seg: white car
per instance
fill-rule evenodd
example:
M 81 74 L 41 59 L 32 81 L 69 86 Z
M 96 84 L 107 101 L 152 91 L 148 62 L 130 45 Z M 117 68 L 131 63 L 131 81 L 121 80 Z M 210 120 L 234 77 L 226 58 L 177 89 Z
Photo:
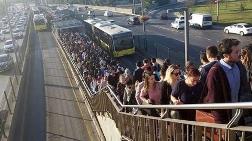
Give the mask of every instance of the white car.
M 108 17 L 112 17 L 113 16 L 113 12 L 112 11 L 108 11 L 108 10 L 104 12 L 104 16 Z
M 179 16 L 175 18 L 175 20 L 182 21 L 184 21 L 184 16 Z
M 0 54 L 0 72 L 6 71 L 7 70 L 12 66 L 13 62 L 14 62 L 12 57 L 8 54 Z
M 15 48 L 14 44 L 12 40 L 6 40 L 4 46 L 4 51 L 7 52 L 12 52 L 16 49 Z
M 228 34 L 230 33 L 241 34 L 239 35 L 243 36 L 247 34 L 251 34 L 252 32 L 252 25 L 250 25 L 246 23 L 237 23 L 239 24 L 234 24 L 226 27 L 224 28 L 224 32 Z
M 91 10 L 89 11 L 88 12 L 88 16 L 91 17 L 95 17 L 95 12 Z
M 183 29 L 185 25 L 184 20 L 175 20 L 175 21 L 171 23 L 171 27 L 177 29 Z

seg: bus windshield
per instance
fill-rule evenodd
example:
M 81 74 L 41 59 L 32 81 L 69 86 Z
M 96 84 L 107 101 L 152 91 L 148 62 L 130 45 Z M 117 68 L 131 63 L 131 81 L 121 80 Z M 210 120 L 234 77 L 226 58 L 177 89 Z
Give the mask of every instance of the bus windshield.
M 41 25 L 46 24 L 46 20 L 44 18 L 40 18 L 38 19 L 34 19 L 34 23 L 37 25 Z
M 118 51 L 128 49 L 133 48 L 133 40 L 132 36 L 122 36 L 124 37 L 115 38 L 114 41 L 115 51 Z

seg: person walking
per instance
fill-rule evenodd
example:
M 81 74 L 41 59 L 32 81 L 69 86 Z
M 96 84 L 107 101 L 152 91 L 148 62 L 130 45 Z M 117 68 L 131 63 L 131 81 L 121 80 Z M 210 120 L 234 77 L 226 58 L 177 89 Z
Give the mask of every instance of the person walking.
M 200 80 L 202 83 L 203 84 L 204 84 L 208 73 L 211 68 L 218 60 L 218 48 L 215 46 L 210 46 L 206 48 L 206 57 L 209 62 L 204 65 L 202 65 L 200 69 L 199 68 L 201 74 L 200 79 Z
M 166 72 L 166 74 L 163 81 L 161 81 L 162 85 L 161 90 L 161 97 L 160 104 L 162 105 L 166 105 L 170 104 L 170 98 L 172 90 L 175 86 L 178 81 L 179 81 L 180 77 L 180 70 L 178 66 L 174 64 L 173 64 L 169 66 Z M 169 110 L 166 110 L 162 109 L 161 112 L 161 117 L 165 117 L 163 116 L 168 115 L 169 118 Z
M 241 61 L 242 63 L 245 67 L 246 68 L 248 81 L 250 85 L 251 90 L 252 88 L 252 44 L 248 44 L 250 45 L 246 45 L 242 50 L 241 55 Z
M 247 80 L 245 67 L 241 64 L 240 59 L 241 48 L 240 47 L 240 41 L 236 39 L 229 39 L 227 38 L 222 40 L 218 47 L 219 52 L 221 56 L 221 60 L 214 64 L 209 71 L 206 79 L 206 83 L 204 87 L 200 101 L 204 103 L 219 103 L 238 102 L 240 101 L 240 97 L 242 97 L 242 94 L 246 93 L 246 85 Z M 210 112 L 214 118 L 214 123 L 227 123 L 231 119 L 232 115 L 232 110 L 210 110 Z
M 200 76 L 200 72 L 196 68 L 192 67 L 186 70 L 186 79 L 179 81 L 175 86 L 171 94 L 171 100 L 174 105 L 185 104 L 197 104 L 199 99 L 202 88 L 202 86 L 199 80 Z M 195 119 L 195 110 L 178 110 L 179 112 L 179 117 L 180 119 L 194 121 Z

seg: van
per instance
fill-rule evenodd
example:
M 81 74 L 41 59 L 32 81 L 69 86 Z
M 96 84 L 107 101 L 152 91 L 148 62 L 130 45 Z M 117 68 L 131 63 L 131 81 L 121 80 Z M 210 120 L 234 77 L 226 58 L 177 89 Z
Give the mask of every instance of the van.
M 209 14 L 201 14 L 197 13 L 199 14 L 193 14 L 191 15 L 191 19 L 189 21 L 189 25 L 193 27 L 204 28 L 211 28 L 212 26 L 212 16 Z

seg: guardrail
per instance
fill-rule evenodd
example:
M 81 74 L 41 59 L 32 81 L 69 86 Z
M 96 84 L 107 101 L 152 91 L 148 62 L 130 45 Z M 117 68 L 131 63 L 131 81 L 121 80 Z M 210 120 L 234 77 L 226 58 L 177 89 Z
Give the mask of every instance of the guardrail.
M 83 76 L 80 73 L 75 64 L 72 60 L 70 55 L 64 46 L 62 46 L 61 42 L 56 36 L 56 39 L 59 43 L 60 47 L 67 58 L 66 58 L 69 63 L 72 70 L 73 75 L 78 76 L 74 78 L 85 93 L 84 99 L 88 101 L 95 116 L 102 115 L 109 115 L 110 118 L 115 121 L 116 125 L 120 132 L 123 139 L 129 140 L 140 141 L 163 141 L 168 140 L 181 141 L 186 140 L 199 141 L 203 140 L 224 141 L 234 141 L 238 139 L 238 136 L 241 141 L 252 140 L 252 127 L 248 126 L 238 126 L 235 124 L 239 119 L 242 113 L 242 109 L 252 109 L 252 102 L 240 103 L 230 103 L 208 104 L 201 104 L 179 105 L 123 105 L 109 86 L 106 87 L 99 92 L 95 94 L 93 94 L 84 80 Z M 142 115 L 135 115 L 130 113 L 122 112 L 124 108 L 157 109 L 225 109 L 237 109 L 235 115 L 231 121 L 227 124 L 205 123 L 204 122 L 188 121 L 168 118 L 162 119 L 159 117 L 153 117 Z
M 29 43 L 30 26 L 31 22 L 31 16 L 29 16 L 25 32 L 25 35 L 22 42 L 22 45 L 17 47 L 18 48 L 14 51 L 17 55 L 16 61 L 13 65 L 15 72 L 12 76 L 9 76 L 7 85 L 0 97 L 0 139 L 3 140 L 7 140 L 8 136 L 9 136 L 9 132 L 14 113 L 18 95 L 19 91 L 19 87 L 22 82 L 22 75 L 24 71 L 25 67 L 26 58 L 29 51 L 28 43 Z

